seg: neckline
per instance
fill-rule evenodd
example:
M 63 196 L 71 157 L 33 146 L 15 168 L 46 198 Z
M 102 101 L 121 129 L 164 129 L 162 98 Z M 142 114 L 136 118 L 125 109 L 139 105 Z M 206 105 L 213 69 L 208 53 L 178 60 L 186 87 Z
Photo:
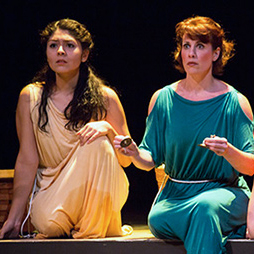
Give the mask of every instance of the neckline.
M 211 98 L 203 100 L 198 100 L 198 101 L 187 99 L 177 93 L 172 87 L 172 85 L 169 85 L 169 88 L 176 97 L 185 102 L 192 104 L 197 104 L 209 102 L 216 100 L 217 100 L 230 94 L 235 90 L 234 88 L 230 86 L 231 89 L 230 90 L 226 92 Z
M 50 97 L 48 97 L 48 101 L 58 114 L 64 117 L 64 112 L 60 111 L 56 106 Z

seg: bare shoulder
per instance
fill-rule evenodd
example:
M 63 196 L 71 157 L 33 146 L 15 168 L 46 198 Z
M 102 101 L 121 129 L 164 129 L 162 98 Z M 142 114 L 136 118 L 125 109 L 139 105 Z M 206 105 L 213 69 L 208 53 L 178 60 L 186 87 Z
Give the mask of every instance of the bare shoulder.
M 161 90 L 161 89 L 157 90 L 152 96 L 149 104 L 148 111 L 148 116 L 150 114 L 153 108 L 159 94 Z
M 17 108 L 19 111 L 20 107 L 22 111 L 23 110 L 25 106 L 25 108 L 29 108 L 30 106 L 30 97 L 32 89 L 34 92 L 36 89 L 36 94 L 41 93 L 43 88 L 42 83 L 37 82 L 30 84 L 29 84 L 24 87 L 21 91 L 19 95 L 18 104 Z
M 102 88 L 102 92 L 103 90 L 104 96 L 105 96 L 109 99 L 114 99 L 118 98 L 118 96 L 116 92 L 111 88 L 107 86 L 103 85 Z
M 107 86 L 103 85 L 102 88 L 103 94 L 106 100 L 108 110 L 112 110 L 112 109 L 117 107 L 118 108 L 122 108 L 122 106 L 119 98 L 116 92 L 111 88 Z
M 27 85 L 21 90 L 20 94 L 19 99 L 24 100 L 28 100 L 30 99 L 30 95 L 31 89 L 43 90 L 42 89 L 43 87 L 41 82 L 34 82 L 36 83 L 32 83 Z
M 18 106 L 21 102 L 22 104 L 24 103 L 28 103 L 30 100 L 30 85 L 28 85 L 24 87 L 21 91 L 19 97 L 19 99 Z
M 239 93 L 237 93 L 239 102 L 242 109 L 247 116 L 252 122 L 253 120 L 253 114 L 251 106 L 248 100 L 243 94 Z

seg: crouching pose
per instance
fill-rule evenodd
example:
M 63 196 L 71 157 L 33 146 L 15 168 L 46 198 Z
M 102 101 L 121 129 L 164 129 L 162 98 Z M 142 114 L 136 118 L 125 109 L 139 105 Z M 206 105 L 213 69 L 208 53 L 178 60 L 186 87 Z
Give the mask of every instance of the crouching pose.
M 110 236 L 120 236 L 130 232 L 131 228 L 122 228 L 120 211 L 126 201 L 128 194 L 128 181 L 121 166 L 128 166 L 131 162 L 130 158 L 125 157 L 113 148 L 113 140 L 116 135 L 129 135 L 124 111 L 118 97 L 114 91 L 105 85 L 101 79 L 96 76 L 88 62 L 89 54 L 94 45 L 91 36 L 85 26 L 74 20 L 64 19 L 49 24 L 41 34 L 41 40 L 46 52 L 47 62 L 44 69 L 34 78 L 34 83 L 27 86 L 21 91 L 18 104 L 16 117 L 18 138 L 20 142 L 20 147 L 15 166 L 14 191 L 12 206 L 8 218 L 0 232 L 0 238 L 16 238 L 19 234 L 23 216 L 34 181 L 36 179 L 31 208 L 31 221 L 35 229 L 39 232 L 38 237 L 53 237 L 96 238 Z

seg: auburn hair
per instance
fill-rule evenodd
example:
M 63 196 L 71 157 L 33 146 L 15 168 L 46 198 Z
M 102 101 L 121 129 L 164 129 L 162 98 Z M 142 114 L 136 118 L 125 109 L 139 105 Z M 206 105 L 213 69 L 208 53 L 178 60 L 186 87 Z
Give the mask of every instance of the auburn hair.
M 194 40 L 198 40 L 204 43 L 211 43 L 213 50 L 220 48 L 220 54 L 217 60 L 213 64 L 213 69 L 212 71 L 213 75 L 222 75 L 224 67 L 227 64 L 228 60 L 234 56 L 234 42 L 230 41 L 225 38 L 225 33 L 223 29 L 219 24 L 209 17 L 195 16 L 196 17 L 191 17 L 184 20 L 178 23 L 175 28 L 176 38 L 176 49 L 174 52 L 175 67 L 181 72 L 184 73 L 185 71 L 182 62 L 181 52 L 182 48 L 182 44 L 183 36 L 186 34 L 190 39 Z

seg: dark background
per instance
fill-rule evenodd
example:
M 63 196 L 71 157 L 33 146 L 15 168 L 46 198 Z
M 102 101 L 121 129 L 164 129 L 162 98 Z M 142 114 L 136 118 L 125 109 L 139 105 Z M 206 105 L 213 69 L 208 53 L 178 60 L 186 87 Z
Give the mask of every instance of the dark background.
M 85 24 L 93 36 L 96 49 L 93 56 L 92 62 L 98 73 L 110 83 L 118 91 L 125 110 L 130 131 L 136 143 L 140 143 L 145 127 L 148 103 L 153 93 L 158 89 L 183 77 L 173 68 L 171 54 L 175 47 L 174 38 L 174 26 L 180 21 L 190 16 L 195 15 L 209 16 L 219 22 L 227 32 L 227 37 L 236 41 L 236 55 L 228 64 L 224 75 L 222 79 L 233 86 L 247 96 L 252 106 L 254 105 L 253 66 L 254 54 L 253 50 L 254 46 L 253 20 L 254 11 L 252 1 L 175 1 L 165 0 L 143 1 L 100 0 L 38 1 L 34 0 L 18 1 L 9 0 L 0 2 L 1 44 L 0 48 L 1 64 L 0 115 L 1 119 L 0 130 L 0 168 L 4 169 L 13 168 L 18 150 L 18 143 L 15 128 L 15 110 L 20 90 L 29 82 L 42 65 L 43 59 L 39 46 L 38 31 L 43 29 L 49 22 L 68 17 Z M 148 172 L 142 171 L 132 166 L 125 169 L 130 182 L 130 194 L 127 202 L 123 209 L 123 223 L 144 223 L 157 189 L 154 171 Z M 251 178 L 246 178 L 250 184 Z

